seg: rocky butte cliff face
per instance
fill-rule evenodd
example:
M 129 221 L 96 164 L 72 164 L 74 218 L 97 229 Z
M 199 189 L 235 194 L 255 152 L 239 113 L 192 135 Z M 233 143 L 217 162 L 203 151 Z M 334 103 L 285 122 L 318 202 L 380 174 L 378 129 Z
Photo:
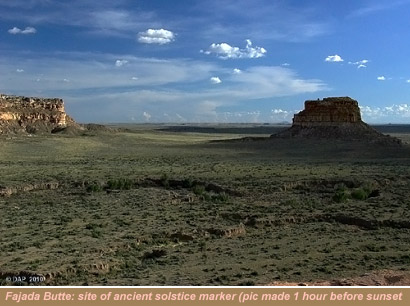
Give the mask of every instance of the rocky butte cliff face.
M 337 126 L 344 123 L 357 123 L 361 122 L 361 118 L 360 109 L 357 101 L 347 97 L 332 97 L 321 100 L 311 100 L 305 101 L 305 109 L 294 116 L 293 125 L 304 127 L 319 126 Z
M 76 125 L 75 121 L 66 114 L 63 100 L 56 98 L 49 99 L 45 98 L 28 97 L 0 94 L 0 134 L 21 133 L 44 133 L 51 132 L 56 129 L 60 129 L 72 125 Z
M 401 145 L 400 140 L 380 133 L 362 121 L 359 106 L 357 101 L 348 97 L 329 97 L 322 100 L 311 100 L 305 101 L 305 109 L 294 115 L 292 127 L 270 137 L 275 138 L 309 138 L 351 140 L 355 140 L 388 144 Z

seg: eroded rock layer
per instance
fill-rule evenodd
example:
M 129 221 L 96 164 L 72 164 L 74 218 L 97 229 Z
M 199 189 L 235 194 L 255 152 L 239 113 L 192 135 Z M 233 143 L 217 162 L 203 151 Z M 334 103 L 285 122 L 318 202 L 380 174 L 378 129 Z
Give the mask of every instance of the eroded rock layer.
M 43 98 L 16 96 L 0 94 L 0 134 L 17 133 L 27 133 L 50 132 L 57 128 L 65 127 L 69 125 L 76 125 L 75 121 L 66 114 L 63 100 L 56 98 Z
M 360 109 L 357 101 L 347 97 L 331 97 L 320 100 L 311 100 L 305 101 L 305 109 L 294 116 L 293 125 L 296 125 L 304 127 L 317 126 L 337 126 L 343 123 L 356 123 L 361 122 L 361 118 Z

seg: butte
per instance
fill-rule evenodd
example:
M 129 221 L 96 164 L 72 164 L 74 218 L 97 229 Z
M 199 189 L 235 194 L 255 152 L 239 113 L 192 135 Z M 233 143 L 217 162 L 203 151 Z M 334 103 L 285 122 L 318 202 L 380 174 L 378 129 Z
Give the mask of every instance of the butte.
M 378 143 L 386 145 L 401 145 L 401 141 L 397 138 L 382 134 L 364 122 L 362 120 L 359 106 L 357 101 L 349 97 L 330 97 L 319 100 L 309 100 L 305 101 L 305 109 L 294 115 L 292 126 L 289 128 L 276 134 L 271 135 L 271 138 L 289 138 L 312 139 L 342 140 L 345 141 L 357 141 L 373 143 Z

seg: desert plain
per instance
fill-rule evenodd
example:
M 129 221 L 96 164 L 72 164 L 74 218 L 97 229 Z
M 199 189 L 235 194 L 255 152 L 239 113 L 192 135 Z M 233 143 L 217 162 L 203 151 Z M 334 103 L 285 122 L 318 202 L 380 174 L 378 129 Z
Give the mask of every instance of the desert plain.
M 2 285 L 24 284 L 37 285 L 109 285 L 113 286 L 180 285 L 186 286 L 259 285 L 290 283 L 332 282 L 372 275 L 381 271 L 389 271 L 388 285 L 398 285 L 410 267 L 410 171 L 410 127 L 405 125 L 387 125 L 374 128 L 403 140 L 400 148 L 362 142 L 346 142 L 341 140 L 273 139 L 268 137 L 287 126 L 243 124 L 229 125 L 122 125 L 96 126 L 79 134 L 64 133 L 45 135 L 2 135 L 0 139 L 0 275 Z M 247 138 L 233 141 L 220 140 Z

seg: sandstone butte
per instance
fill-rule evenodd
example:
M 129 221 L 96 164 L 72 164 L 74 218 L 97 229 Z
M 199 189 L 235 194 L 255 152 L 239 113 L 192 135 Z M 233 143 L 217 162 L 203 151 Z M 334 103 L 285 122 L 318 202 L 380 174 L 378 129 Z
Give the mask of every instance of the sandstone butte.
M 288 129 L 271 136 L 273 138 L 303 138 L 324 139 L 347 140 L 347 141 L 354 140 L 386 144 L 401 145 L 401 141 L 399 139 L 385 135 L 377 131 L 364 122 L 362 120 L 359 106 L 357 101 L 349 97 L 329 97 L 322 100 L 309 100 L 305 101 L 305 109 L 294 115 L 292 126 Z
M 43 98 L 16 96 L 0 94 L 0 134 L 33 133 L 48 133 L 70 126 L 78 126 L 73 119 L 66 114 L 63 100 L 56 98 Z

